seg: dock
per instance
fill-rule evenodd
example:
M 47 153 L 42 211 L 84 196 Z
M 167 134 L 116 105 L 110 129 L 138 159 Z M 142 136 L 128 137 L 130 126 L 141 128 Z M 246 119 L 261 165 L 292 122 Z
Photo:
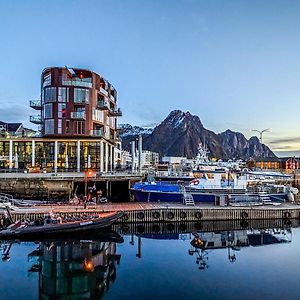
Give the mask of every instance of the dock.
M 192 207 L 181 204 L 161 203 L 128 203 L 112 204 L 89 205 L 85 209 L 83 205 L 50 205 L 36 206 L 29 208 L 25 208 L 15 207 L 11 212 L 13 220 L 33 220 L 42 217 L 51 213 L 63 216 L 74 216 L 84 214 L 89 215 L 112 211 L 123 211 L 124 215 L 120 221 L 122 223 L 166 222 L 185 222 L 192 221 L 196 222 L 209 221 L 242 221 L 245 223 L 251 220 L 282 220 L 287 224 L 293 219 L 300 219 L 300 205 L 292 204 L 282 204 L 279 206 L 274 206 L 266 205 L 262 206 L 222 207 L 205 204 L 196 205 Z M 4 210 L 0 211 L 0 220 L 4 218 Z

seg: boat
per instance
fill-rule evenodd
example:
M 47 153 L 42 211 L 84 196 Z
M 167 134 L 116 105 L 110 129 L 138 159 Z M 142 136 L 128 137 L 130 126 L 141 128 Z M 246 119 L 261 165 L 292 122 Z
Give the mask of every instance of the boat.
M 131 191 L 134 197 L 137 202 L 170 202 L 183 203 L 192 205 L 196 202 L 205 202 L 224 206 L 231 204 L 235 205 L 248 204 L 252 204 L 281 203 L 287 200 L 293 202 L 294 195 L 298 193 L 298 189 L 291 187 L 292 176 L 278 172 L 254 171 L 247 169 L 241 169 L 239 164 L 230 162 L 218 164 L 208 162 L 206 156 L 206 150 L 199 145 L 199 153 L 197 159 L 197 165 L 193 171 L 194 177 L 188 181 L 184 180 L 179 180 L 175 181 L 172 177 L 170 181 L 157 181 L 152 178 L 148 178 L 147 182 L 135 183 Z
M 72 217 L 64 218 L 59 215 L 49 215 L 44 218 L 37 219 L 33 222 L 23 222 L 19 221 L 15 222 L 8 226 L 4 229 L 0 231 L 0 239 L 8 239 L 31 238 L 35 238 L 49 236 L 54 236 L 70 234 L 74 235 L 78 233 L 94 230 L 105 230 L 111 226 L 116 221 L 123 216 L 123 212 L 109 212 L 96 215 L 87 215 Z
M 134 197 L 137 202 L 170 202 L 185 203 L 186 197 L 192 198 L 194 203 L 201 202 L 211 203 L 220 205 L 224 205 L 240 203 L 255 203 L 264 204 L 272 202 L 282 203 L 287 200 L 293 201 L 294 195 L 298 193 L 298 189 L 290 187 L 291 177 L 284 174 L 265 172 L 256 173 L 249 171 L 229 171 L 216 169 L 214 170 L 198 170 L 198 177 L 188 181 L 150 181 L 135 183 L 131 191 Z

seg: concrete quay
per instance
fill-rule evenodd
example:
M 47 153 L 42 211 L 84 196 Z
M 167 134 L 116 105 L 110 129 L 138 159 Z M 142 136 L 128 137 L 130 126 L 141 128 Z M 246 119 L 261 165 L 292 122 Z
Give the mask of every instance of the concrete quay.
M 16 207 L 11 213 L 14 220 L 25 219 L 33 220 L 42 217 L 51 213 L 55 214 L 59 213 L 63 216 L 71 215 L 90 214 L 95 214 L 110 211 L 124 211 L 124 215 L 120 222 L 134 223 L 153 222 L 174 222 L 197 221 L 228 221 L 271 220 L 275 219 L 287 221 L 300 218 L 300 206 L 295 204 L 283 204 L 279 206 L 274 206 L 268 205 L 262 206 L 222 207 L 204 204 L 192 206 L 186 206 L 181 204 L 161 203 L 123 203 L 121 204 L 104 204 L 85 207 L 81 206 L 68 205 L 49 205 L 37 206 L 29 208 L 22 208 Z M 0 218 L 4 218 L 4 210 L 0 214 Z
M 94 173 L 94 175 L 90 177 L 86 177 L 84 172 L 40 173 L 31 173 L 8 172 L 4 173 L 0 173 L 0 192 L 12 195 L 16 198 L 23 199 L 31 199 L 59 201 L 65 201 L 71 198 L 75 191 L 78 196 L 86 194 L 86 188 L 95 186 L 97 190 L 101 190 L 104 196 L 113 201 L 129 201 L 130 198 L 129 189 L 134 183 L 142 179 L 141 175 L 121 172 Z

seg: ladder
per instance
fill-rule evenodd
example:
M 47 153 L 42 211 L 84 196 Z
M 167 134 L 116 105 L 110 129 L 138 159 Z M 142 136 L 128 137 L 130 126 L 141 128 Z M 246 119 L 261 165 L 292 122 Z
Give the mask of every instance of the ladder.
M 186 206 L 194 206 L 195 204 L 194 199 L 192 195 L 189 191 L 187 191 L 185 187 L 182 184 L 183 199 Z

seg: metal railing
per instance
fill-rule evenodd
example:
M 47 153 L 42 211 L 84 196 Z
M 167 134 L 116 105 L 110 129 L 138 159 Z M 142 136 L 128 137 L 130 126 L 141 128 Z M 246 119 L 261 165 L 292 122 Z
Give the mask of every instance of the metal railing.
M 74 119 L 81 119 L 85 120 L 86 117 L 85 112 L 71 112 L 71 118 Z
M 37 124 L 42 124 L 42 119 L 40 115 L 33 115 L 31 116 L 30 117 L 30 122 Z
M 78 80 L 64 80 L 63 82 L 62 80 L 62 85 L 75 86 L 85 87 L 92 88 L 92 84 L 93 83 L 84 81 Z
M 110 109 L 109 101 L 105 100 L 99 100 L 97 104 L 97 107 L 101 109 Z
M 101 93 L 105 95 L 106 96 L 108 96 L 108 92 L 104 89 L 101 87 L 99 88 L 101 89 L 99 89 Z
M 103 130 L 91 130 L 91 135 L 94 136 L 103 137 L 104 135 Z
M 38 110 L 42 109 L 42 105 L 41 100 L 30 100 L 30 107 Z

